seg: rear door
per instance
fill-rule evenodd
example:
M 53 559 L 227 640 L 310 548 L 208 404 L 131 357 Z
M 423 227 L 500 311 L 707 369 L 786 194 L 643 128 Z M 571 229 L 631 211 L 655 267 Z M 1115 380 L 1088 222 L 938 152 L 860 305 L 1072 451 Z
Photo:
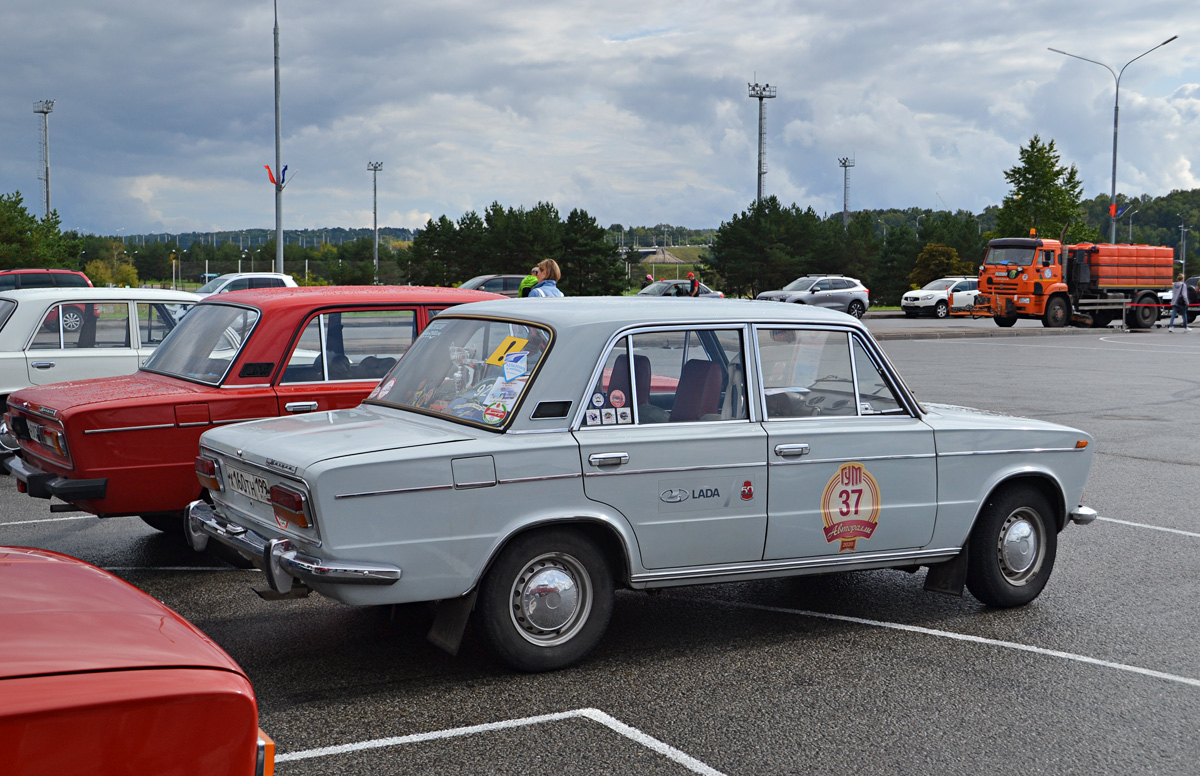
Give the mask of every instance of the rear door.
M 354 407 L 358 405 L 409 348 L 422 325 L 419 307 L 388 308 L 346 308 L 319 313 L 309 318 L 287 359 L 275 390 L 280 415 Z

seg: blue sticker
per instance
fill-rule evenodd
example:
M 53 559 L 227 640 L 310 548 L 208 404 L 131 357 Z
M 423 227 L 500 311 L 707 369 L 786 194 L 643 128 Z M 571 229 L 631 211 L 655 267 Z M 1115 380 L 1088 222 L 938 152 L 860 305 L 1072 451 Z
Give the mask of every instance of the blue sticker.
M 503 370 L 505 382 L 510 382 L 526 374 L 528 370 L 527 365 L 528 351 L 519 351 L 521 352 L 509 353 L 504 356 Z

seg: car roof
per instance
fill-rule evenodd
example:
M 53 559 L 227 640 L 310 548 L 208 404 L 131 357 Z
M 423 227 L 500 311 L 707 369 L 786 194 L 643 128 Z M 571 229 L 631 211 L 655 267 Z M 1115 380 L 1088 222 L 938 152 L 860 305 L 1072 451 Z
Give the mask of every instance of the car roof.
M 46 273 L 67 273 L 79 275 L 86 275 L 82 272 L 77 270 L 73 270 L 65 268 L 19 268 L 15 269 L 6 269 L 0 270 L 0 274 Z
M 293 276 L 287 273 L 265 272 L 235 272 L 233 273 L 225 273 L 218 276 L 214 276 L 214 279 L 230 278 L 228 279 L 247 277 L 285 277 L 292 278 Z
M 498 294 L 469 289 L 417 286 L 310 286 L 241 290 L 205 297 L 202 304 L 243 304 L 266 310 L 310 309 L 319 306 L 337 304 L 400 304 L 451 305 L 488 300 L 510 300 Z
M 774 323 L 836 323 L 850 325 L 859 323 L 853 318 L 843 313 L 807 305 L 786 305 L 760 300 L 703 298 L 702 299 L 635 296 L 536 298 L 512 299 L 500 302 L 480 302 L 459 308 L 446 314 L 492 316 L 543 324 L 561 330 L 576 328 L 603 328 L 612 331 L 633 326 L 702 323 L 738 325 L 747 322 Z
M 0 298 L 8 298 L 20 302 L 24 301 L 33 303 L 55 301 L 69 302 L 74 301 L 97 301 L 127 299 L 170 302 L 199 301 L 202 297 L 190 292 L 165 289 L 75 287 L 57 287 L 51 288 L 17 289 L 0 292 Z
M 0 565 L 5 566 L 5 584 L 0 587 L 0 678 L 163 667 L 193 667 L 221 669 L 243 674 L 235 662 L 204 634 L 156 599 L 109 573 L 77 559 L 47 550 L 19 547 L 0 547 Z

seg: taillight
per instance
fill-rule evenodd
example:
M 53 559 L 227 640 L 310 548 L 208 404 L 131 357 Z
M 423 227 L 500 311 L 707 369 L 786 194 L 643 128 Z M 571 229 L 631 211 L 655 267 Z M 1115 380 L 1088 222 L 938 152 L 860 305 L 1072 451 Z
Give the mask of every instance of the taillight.
M 211 492 L 221 492 L 222 489 L 219 474 L 219 466 L 216 460 L 202 456 L 195 457 L 195 471 L 198 479 L 203 486 Z
M 52 450 L 62 457 L 67 457 L 67 446 L 65 433 L 54 428 L 43 427 L 41 437 L 43 445 Z
M 309 524 L 306 518 L 305 511 L 306 497 L 304 493 L 284 485 L 275 485 L 270 488 L 269 496 L 277 520 L 283 523 L 294 523 L 303 528 L 308 528 Z

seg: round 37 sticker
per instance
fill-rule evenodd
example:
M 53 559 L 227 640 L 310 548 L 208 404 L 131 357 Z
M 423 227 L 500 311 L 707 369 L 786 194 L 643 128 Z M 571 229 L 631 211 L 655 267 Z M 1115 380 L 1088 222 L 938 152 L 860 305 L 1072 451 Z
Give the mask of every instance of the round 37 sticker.
M 840 541 L 839 552 L 851 552 L 855 550 L 857 539 L 870 539 L 876 527 L 881 505 L 880 490 L 877 482 L 861 463 L 851 462 L 843 464 L 828 482 L 823 492 L 821 504 L 824 532 L 827 542 Z

